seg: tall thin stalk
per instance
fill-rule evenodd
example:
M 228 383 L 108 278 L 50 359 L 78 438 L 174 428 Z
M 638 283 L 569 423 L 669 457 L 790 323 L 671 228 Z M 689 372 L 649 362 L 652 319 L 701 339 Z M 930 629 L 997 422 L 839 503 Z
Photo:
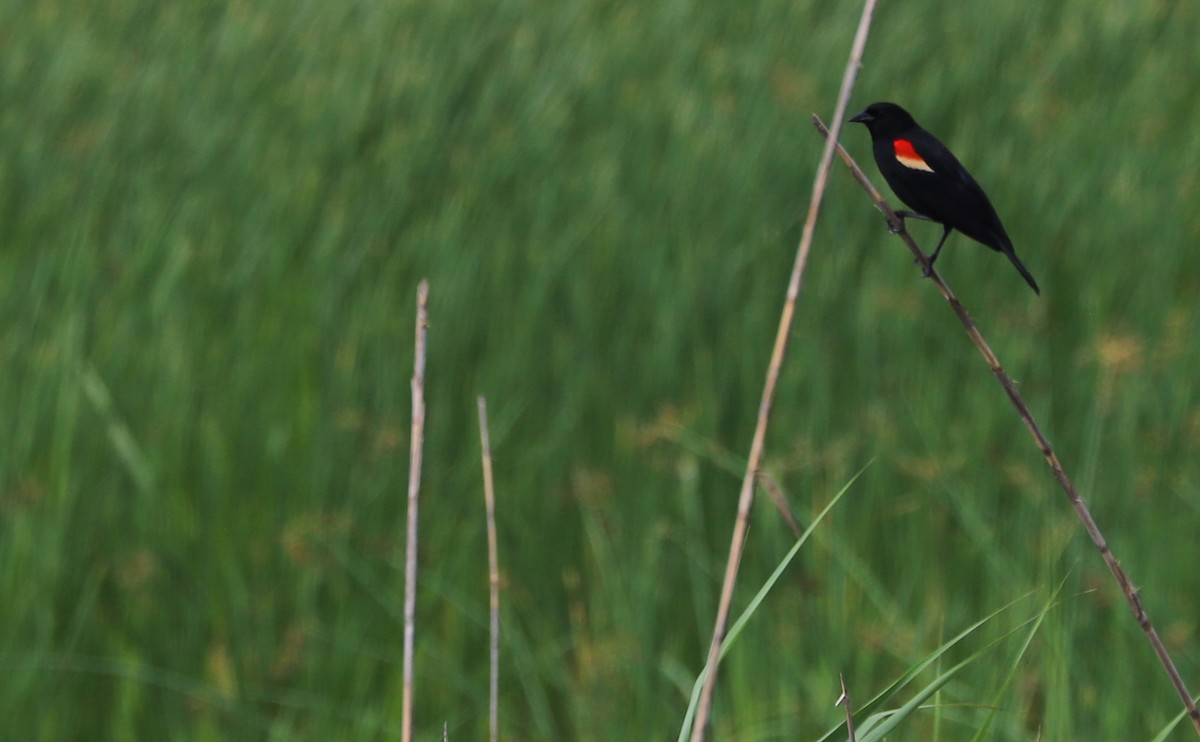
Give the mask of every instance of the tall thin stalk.
M 490 742 L 498 742 L 498 685 L 500 621 L 499 617 L 500 601 L 500 576 L 498 564 L 498 539 L 495 520 L 495 499 L 492 457 L 488 424 L 486 399 L 481 395 L 477 399 L 480 430 L 488 556 L 490 637 L 489 716 Z
M 428 280 L 422 280 L 418 287 L 414 363 L 414 372 L 411 383 L 412 400 L 410 450 L 410 465 L 408 485 L 407 531 L 406 544 L 402 673 L 402 742 L 412 742 L 413 666 L 414 627 L 417 572 L 418 500 L 420 485 L 425 415 L 424 392 L 426 352 L 426 337 L 428 324 L 427 309 L 429 287 Z
M 755 483 L 761 463 L 770 413 L 791 330 L 797 300 L 834 154 L 833 144 L 840 128 L 859 69 L 875 6 L 876 0 L 865 1 L 836 104 L 834 136 L 826 146 L 816 173 L 809 209 L 791 275 L 758 411 L 758 417 L 740 493 L 736 518 L 712 638 L 705 665 L 706 674 L 691 735 L 691 742 L 702 742 L 706 733 L 716 681 L 721 648 L 728 622 L 735 585 L 749 521 Z

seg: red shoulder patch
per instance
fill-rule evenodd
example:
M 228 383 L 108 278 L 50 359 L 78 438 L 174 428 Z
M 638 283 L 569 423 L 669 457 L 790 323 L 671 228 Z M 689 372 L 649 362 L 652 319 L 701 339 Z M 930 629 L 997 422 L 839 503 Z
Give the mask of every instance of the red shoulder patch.
M 928 164 L 916 151 L 911 141 L 904 139 L 895 139 L 893 142 L 895 156 L 898 162 L 908 168 L 930 172 L 935 172 Z

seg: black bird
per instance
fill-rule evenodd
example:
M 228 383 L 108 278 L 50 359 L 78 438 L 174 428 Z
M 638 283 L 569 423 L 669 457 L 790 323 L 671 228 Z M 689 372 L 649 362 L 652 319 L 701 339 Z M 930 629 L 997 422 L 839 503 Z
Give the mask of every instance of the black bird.
M 914 212 L 897 212 L 902 217 L 922 218 L 942 224 L 944 232 L 928 263 L 932 266 L 951 231 L 957 230 L 976 241 L 1007 256 L 1034 291 L 1040 295 L 1040 289 L 1032 276 L 1019 260 L 1001 221 L 985 192 L 947 147 L 918 125 L 909 113 L 895 103 L 882 102 L 872 104 L 849 120 L 866 125 L 872 138 L 874 158 L 883 176 L 893 191 Z

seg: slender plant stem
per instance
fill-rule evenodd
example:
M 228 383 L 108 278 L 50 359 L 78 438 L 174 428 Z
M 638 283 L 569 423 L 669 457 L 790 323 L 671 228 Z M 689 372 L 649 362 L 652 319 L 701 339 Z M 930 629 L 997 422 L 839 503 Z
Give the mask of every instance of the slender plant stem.
M 839 144 L 837 148 L 838 154 L 854 176 L 870 195 L 877 208 L 883 212 L 892 230 L 902 238 L 933 280 L 963 325 L 967 333 L 983 356 L 1033 438 L 1125 597 L 1138 624 L 1144 632 L 1184 704 L 1196 730 L 1200 735 L 1200 712 L 1140 601 L 1137 591 L 1114 555 L 1085 503 L 1081 498 L 1019 392 L 978 330 L 973 319 L 936 271 L 932 271 L 925 255 L 905 229 L 903 223 L 870 182 L 855 161 Z M 813 115 L 814 125 L 829 142 L 836 141 L 820 119 Z
M 797 300 L 833 158 L 835 141 L 859 70 L 875 6 L 877 0 L 865 0 L 861 16 L 835 108 L 835 128 L 833 136 L 824 149 L 816 174 L 809 209 L 791 275 L 761 399 L 747 467 L 742 481 L 736 518 L 712 637 L 705 665 L 706 673 L 691 734 L 691 742 L 702 742 L 706 733 L 716 681 L 721 648 L 728 622 L 735 585 L 749 521 L 755 483 L 761 463 L 770 413 L 791 330 Z
M 418 287 L 415 341 L 414 372 L 411 383 L 412 399 L 410 454 L 410 465 L 408 487 L 407 529 L 405 567 L 404 619 L 403 636 L 402 742 L 412 742 L 413 665 L 414 627 L 417 569 L 418 499 L 420 484 L 425 414 L 424 393 L 427 329 L 428 325 L 427 308 L 429 288 L 428 280 L 422 280 Z
M 477 397 L 481 442 L 481 449 L 485 502 L 488 555 L 490 635 L 489 717 L 490 742 L 498 742 L 498 684 L 500 621 L 499 615 L 500 603 L 500 576 L 498 564 L 498 541 L 495 520 L 495 500 L 492 457 L 487 417 L 487 406 L 485 396 Z
M 846 718 L 848 737 L 848 742 L 856 742 L 856 733 L 853 721 L 853 716 L 852 701 L 845 684 L 844 677 L 840 675 L 841 694 L 835 704 L 843 706 Z

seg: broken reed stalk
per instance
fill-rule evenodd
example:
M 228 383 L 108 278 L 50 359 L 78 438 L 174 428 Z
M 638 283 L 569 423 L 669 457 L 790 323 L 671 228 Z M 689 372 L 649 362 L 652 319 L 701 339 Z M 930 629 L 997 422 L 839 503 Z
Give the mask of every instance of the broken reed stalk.
M 796 303 L 816 224 L 831 168 L 837 132 L 844 117 L 861 62 L 875 6 L 877 0 L 865 0 L 835 108 L 835 135 L 825 147 L 816 174 L 807 217 L 788 284 L 786 297 L 765 381 L 750 453 L 741 486 L 735 523 L 712 637 L 705 665 L 706 674 L 698 702 L 690 742 L 701 742 L 704 738 L 710 714 L 721 649 L 727 627 L 736 580 L 747 531 L 755 484 L 763 455 L 766 431 L 777 384 L 790 335 Z
M 839 675 L 841 690 L 841 694 L 835 703 L 835 706 L 843 706 L 846 718 L 848 737 L 848 742 L 856 742 L 856 733 L 852 718 L 853 712 L 851 699 L 845 684 L 844 676 Z
M 495 501 L 492 458 L 485 397 L 481 395 L 477 398 L 481 443 L 481 451 L 484 486 L 488 556 L 490 636 L 489 716 L 490 742 L 498 742 L 498 673 L 500 622 L 499 616 L 500 598 L 500 577 L 498 563 L 498 541 L 495 520 Z
M 408 482 L 407 533 L 406 540 L 402 679 L 402 742 L 412 742 L 412 698 L 414 627 L 417 567 L 418 499 L 420 483 L 425 415 L 424 390 L 426 353 L 427 309 L 429 286 L 427 278 L 418 285 L 414 364 L 414 372 L 411 383 L 412 399 L 409 478 Z
M 932 268 L 923 252 L 905 229 L 904 224 L 870 182 L 852 157 L 838 143 L 837 153 L 855 178 L 869 194 L 877 208 L 885 215 L 890 229 L 901 237 L 948 302 L 1008 396 L 1050 467 L 1125 597 L 1138 624 L 1142 629 L 1180 697 L 1196 730 L 1200 735 L 1200 711 L 1151 622 L 1134 587 L 1110 548 L 1087 507 L 1060 463 L 1047 438 L 1034 419 L 1027 405 L 995 355 L 978 330 L 973 319 L 943 280 Z M 828 141 L 834 141 L 824 123 L 814 113 L 813 124 Z

